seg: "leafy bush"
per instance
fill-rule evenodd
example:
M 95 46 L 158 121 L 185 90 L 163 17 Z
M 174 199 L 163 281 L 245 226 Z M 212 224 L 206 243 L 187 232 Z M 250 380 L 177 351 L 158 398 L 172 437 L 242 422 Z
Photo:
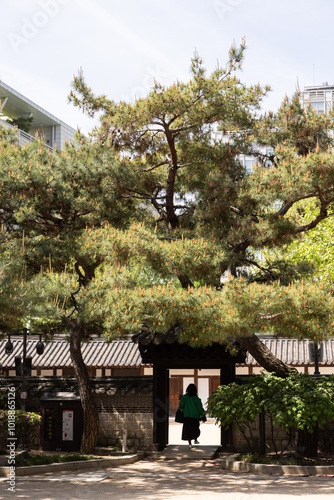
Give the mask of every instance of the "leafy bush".
M 334 421 L 334 376 L 316 379 L 307 374 L 303 374 L 292 371 L 287 378 L 281 378 L 273 374 L 263 374 L 250 377 L 242 384 L 233 383 L 226 386 L 220 386 L 216 392 L 211 395 L 208 402 L 210 416 L 216 418 L 223 428 L 227 428 L 233 423 L 246 439 L 250 448 L 256 449 L 256 440 L 252 434 L 251 424 L 262 412 L 266 415 L 271 424 L 273 444 L 277 454 L 277 448 L 273 438 L 273 428 L 275 424 L 283 428 L 289 437 L 288 447 L 294 439 L 298 431 L 305 431 L 311 434 L 315 432 L 319 424 L 324 424 L 328 421 Z
M 0 448 L 6 448 L 5 442 L 8 435 L 9 422 L 13 425 L 12 423 L 15 423 L 15 427 L 11 427 L 14 433 L 13 437 L 19 438 L 21 436 L 25 433 L 28 440 L 34 432 L 39 428 L 41 421 L 41 416 L 35 413 L 31 412 L 26 412 L 22 410 L 0 410 Z

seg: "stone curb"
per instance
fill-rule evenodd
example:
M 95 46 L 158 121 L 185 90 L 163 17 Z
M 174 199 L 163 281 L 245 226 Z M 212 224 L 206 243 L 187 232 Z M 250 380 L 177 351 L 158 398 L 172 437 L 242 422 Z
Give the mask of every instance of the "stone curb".
M 248 472 L 261 475 L 278 475 L 301 476 L 312 476 L 323 475 L 334 476 L 334 466 L 309 466 L 287 465 L 261 464 L 251 463 L 235 460 L 237 455 L 232 455 L 229 457 L 222 460 L 223 467 L 231 471 L 238 472 Z
M 15 476 L 20 476 L 35 475 L 53 472 L 54 473 L 68 471 L 78 471 L 92 469 L 98 469 L 133 463 L 142 459 L 145 457 L 145 453 L 140 453 L 131 455 L 110 457 L 91 460 L 67 462 L 42 465 L 15 467 Z M 0 469 L 0 477 L 9 477 L 11 471 L 9 466 L 2 466 Z

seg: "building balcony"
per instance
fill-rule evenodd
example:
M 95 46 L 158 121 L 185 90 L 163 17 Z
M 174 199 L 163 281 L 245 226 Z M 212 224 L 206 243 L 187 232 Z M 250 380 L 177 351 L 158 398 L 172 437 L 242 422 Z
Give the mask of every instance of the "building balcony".
M 35 137 L 28 133 L 15 127 L 7 122 L 7 121 L 0 119 L 0 126 L 5 128 L 7 129 L 16 130 L 17 134 L 18 144 L 20 146 L 24 146 L 28 144 L 31 144 L 35 139 Z M 45 144 L 47 148 L 51 151 L 54 149 L 47 144 Z
M 31 120 L 30 129 L 30 134 L 18 128 L 18 138 L 19 144 L 23 146 L 34 141 L 36 134 L 44 140 L 45 144 L 49 147 L 51 151 L 55 149 L 61 150 L 65 143 L 73 141 L 76 130 L 65 123 L 6 84 L 0 80 L 0 124 L 8 128 L 13 128 L 11 124 L 6 120 L 10 119 L 27 118 Z

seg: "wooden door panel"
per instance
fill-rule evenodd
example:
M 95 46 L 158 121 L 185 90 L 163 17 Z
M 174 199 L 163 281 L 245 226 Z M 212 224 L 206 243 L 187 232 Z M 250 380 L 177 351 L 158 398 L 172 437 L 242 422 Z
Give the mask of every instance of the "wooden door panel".
M 182 396 L 183 389 L 182 384 L 182 377 L 171 377 L 169 381 L 170 385 L 169 409 L 169 416 L 174 416 L 179 405 L 179 401 Z

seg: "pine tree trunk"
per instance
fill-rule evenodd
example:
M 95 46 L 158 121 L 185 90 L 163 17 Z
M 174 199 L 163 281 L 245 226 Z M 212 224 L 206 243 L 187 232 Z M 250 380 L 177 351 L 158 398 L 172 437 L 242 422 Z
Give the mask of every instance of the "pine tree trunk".
M 81 351 L 82 327 L 79 323 L 75 322 L 71 322 L 70 347 L 70 352 L 78 383 L 79 392 L 83 411 L 83 434 L 80 448 L 80 452 L 86 454 L 93 453 L 97 440 L 99 425 L 99 418 L 97 409 L 94 400 L 90 385 L 90 382 L 86 366 L 83 360 Z
M 257 336 L 253 334 L 252 336 L 248 337 L 241 338 L 240 341 L 241 347 L 247 350 L 254 358 L 265 370 L 269 372 L 273 372 L 277 375 L 281 377 L 285 377 L 291 369 L 289 366 L 279 359 L 259 340 Z

